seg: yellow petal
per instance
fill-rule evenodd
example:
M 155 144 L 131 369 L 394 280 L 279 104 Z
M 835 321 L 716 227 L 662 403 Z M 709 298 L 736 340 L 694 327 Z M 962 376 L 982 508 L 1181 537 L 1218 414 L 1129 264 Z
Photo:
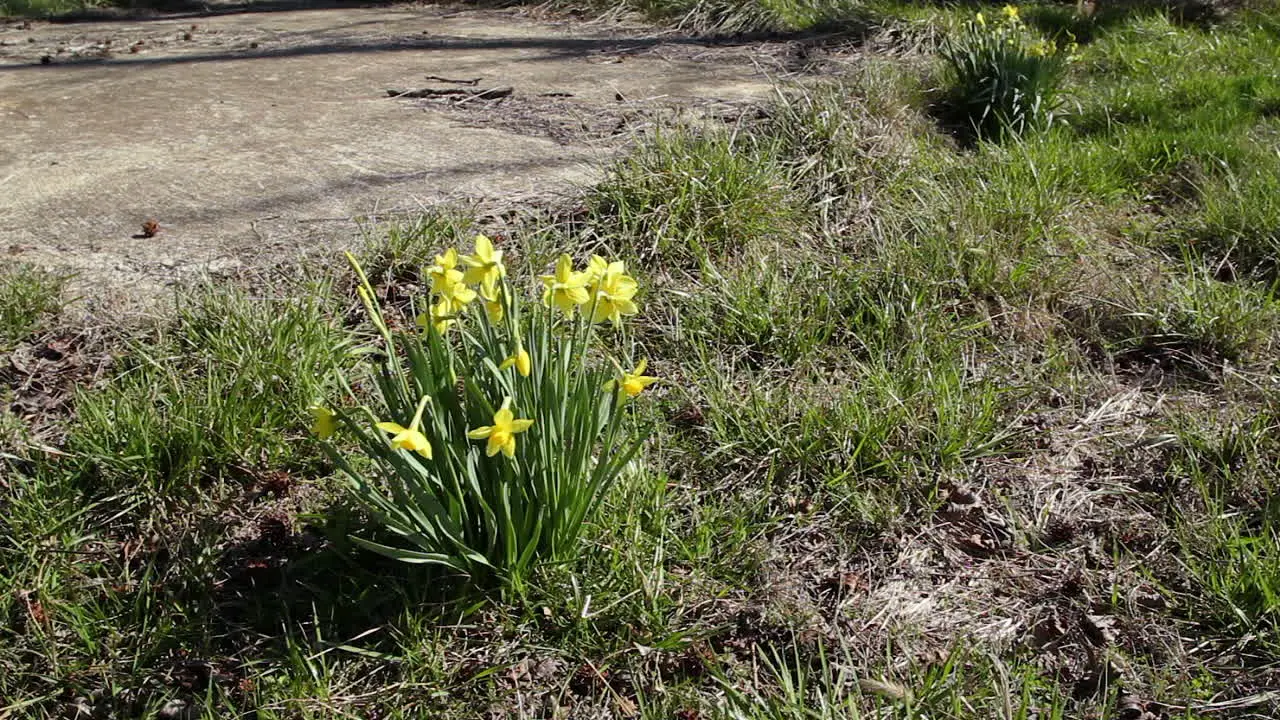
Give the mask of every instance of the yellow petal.
M 513 440 L 509 434 L 504 432 L 499 431 L 493 433 L 488 439 L 486 449 L 486 456 L 491 457 L 501 451 L 506 443 Z
M 534 420 L 530 419 L 516 419 L 511 423 L 509 432 L 512 434 L 525 431 L 534 424 Z
M 381 430 L 388 433 L 398 434 L 406 431 L 408 429 L 396 423 L 392 422 L 383 422 L 377 423 L 376 427 Z
M 531 372 L 531 358 L 527 351 L 520 349 L 514 359 L 517 371 L 524 377 L 528 377 Z
M 484 439 L 490 437 L 494 431 L 494 426 L 484 426 L 472 430 L 467 433 L 467 437 L 471 439 Z
M 507 407 L 506 402 L 494 415 L 494 425 L 498 427 L 505 428 L 510 426 L 514 418 L 513 412 Z
M 647 358 L 642 358 L 639 362 L 635 367 L 632 373 L 637 376 L 642 375 L 647 367 Z
M 336 429 L 333 412 L 326 408 L 317 406 L 312 406 L 309 410 L 313 417 L 312 433 L 323 440 L 327 439 L 335 433 Z

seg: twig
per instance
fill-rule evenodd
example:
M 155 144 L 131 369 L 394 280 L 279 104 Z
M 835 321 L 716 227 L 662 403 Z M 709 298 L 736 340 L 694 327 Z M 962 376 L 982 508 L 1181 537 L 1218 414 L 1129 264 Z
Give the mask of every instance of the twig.
M 459 88 L 426 88 L 405 90 L 387 89 L 386 92 L 389 98 L 426 98 L 456 96 L 464 96 L 468 99 L 476 98 L 483 99 L 495 99 L 511 95 L 514 91 L 511 86 L 501 86 L 482 90 L 471 90 Z
M 468 80 L 458 79 L 452 79 L 435 75 L 428 75 L 424 78 L 431 80 L 448 83 L 474 86 L 477 85 L 482 78 L 477 78 Z

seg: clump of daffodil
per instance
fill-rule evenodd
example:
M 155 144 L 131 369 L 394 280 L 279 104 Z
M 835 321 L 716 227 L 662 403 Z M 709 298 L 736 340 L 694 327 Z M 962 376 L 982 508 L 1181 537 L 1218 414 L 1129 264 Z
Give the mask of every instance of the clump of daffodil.
M 515 435 L 529 429 L 535 422 L 531 419 L 518 419 L 510 409 L 511 397 L 506 397 L 499 410 L 494 413 L 492 425 L 479 427 L 467 433 L 467 437 L 475 440 L 486 439 L 486 456 L 491 457 L 500 452 L 509 459 L 515 456 L 516 444 Z
M 971 139 L 996 140 L 1044 129 L 1052 124 L 1062 104 L 1060 91 L 1070 53 L 1062 50 L 1056 41 L 1043 38 L 1024 23 L 1017 5 L 1006 4 L 992 20 L 978 12 L 971 21 L 949 34 L 939 50 L 949 72 L 943 100 L 938 106 L 943 109 L 943 120 L 959 133 L 970 135 Z
M 367 356 L 380 367 L 374 373 L 379 407 L 341 412 L 342 430 L 358 439 L 363 461 L 350 463 L 333 443 L 321 443 L 346 475 L 352 495 L 388 532 L 395 546 L 353 537 L 358 546 L 402 561 L 446 566 L 478 583 L 519 585 L 537 563 L 567 560 L 584 549 L 579 534 L 609 488 L 633 461 L 643 439 L 633 424 L 631 402 L 654 382 L 643 361 L 625 372 L 596 341 L 597 324 L 609 320 L 625 334 L 624 318 L 637 312 L 638 285 L 622 263 L 595 256 L 579 271 L 568 254 L 559 257 L 551 274 L 513 281 L 503 263 L 503 252 L 487 237 L 477 236 L 470 255 L 444 249 L 425 270 L 430 292 L 414 299 L 422 332 L 404 332 L 384 320 L 374 291 L 355 260 L 359 294 L 385 347 Z M 333 414 L 314 408 L 316 434 L 328 438 L 334 430 Z M 407 426 L 386 419 L 412 418 Z
M 378 429 L 391 434 L 390 444 L 393 448 L 417 453 L 427 459 L 432 459 L 432 448 L 426 436 L 420 432 L 420 426 L 424 410 L 430 398 L 424 395 L 419 402 L 412 420 L 407 428 L 394 422 L 382 422 L 375 425 Z

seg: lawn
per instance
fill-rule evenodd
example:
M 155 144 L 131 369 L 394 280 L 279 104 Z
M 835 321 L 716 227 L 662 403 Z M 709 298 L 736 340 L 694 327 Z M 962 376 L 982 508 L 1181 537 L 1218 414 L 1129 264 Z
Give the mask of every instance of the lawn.
M 627 8 L 698 33 L 784 32 L 862 48 L 846 72 L 780 86 L 775 100 L 731 127 L 671 126 L 648 135 L 610 165 L 573 208 L 527 207 L 503 224 L 448 207 L 379 231 L 356 253 L 367 287 L 346 260 L 180 291 L 170 314 L 145 326 L 101 326 L 77 314 L 72 280 L 31 267 L 0 267 L 0 713 L 0 717 L 529 718 L 1262 718 L 1280 715 L 1280 390 L 1275 377 L 1280 356 L 1280 11 L 1273 3 L 1102 3 L 1088 16 L 1058 2 L 1021 6 L 1019 32 L 1061 48 L 1065 65 L 1051 120 L 1016 133 L 955 124 L 944 52 L 980 11 L 994 25 L 1001 6 L 890 2 L 667 3 L 644 0 Z M 397 538 L 349 480 L 432 470 L 506 488 L 514 481 L 492 434 L 440 445 L 430 461 L 360 430 L 360 404 L 409 422 L 415 399 L 378 371 L 413 353 L 385 353 L 389 337 L 432 338 L 427 350 L 473 359 L 511 392 L 548 394 L 512 459 L 541 463 L 537 479 L 616 470 L 569 538 L 516 555 L 483 512 L 464 524 L 488 559 L 460 553 L 448 565 L 403 563 L 354 538 Z M 469 251 L 482 232 L 505 254 L 507 300 L 541 309 L 543 281 L 564 253 L 579 270 L 594 253 L 623 263 L 638 285 L 637 313 L 601 324 L 576 350 L 605 371 L 568 386 L 540 364 L 553 353 L 534 319 L 519 345 L 486 357 L 460 339 L 484 321 L 482 280 L 473 319 L 414 325 L 429 296 L 454 291 L 438 254 Z M 601 425 L 640 442 L 635 458 L 602 451 L 572 425 L 576 404 L 614 372 L 605 357 L 658 378 Z M 466 378 L 430 375 L 435 407 L 489 403 Z M 321 441 L 311 407 L 334 407 L 352 428 Z M 534 374 L 497 359 L 529 347 Z M 548 387 L 572 396 L 558 411 Z M 603 419 L 612 400 L 583 412 Z

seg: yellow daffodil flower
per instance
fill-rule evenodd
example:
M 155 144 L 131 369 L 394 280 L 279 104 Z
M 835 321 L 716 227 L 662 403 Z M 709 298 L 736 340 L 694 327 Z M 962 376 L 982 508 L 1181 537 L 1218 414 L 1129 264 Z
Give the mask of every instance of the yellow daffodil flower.
M 638 308 L 633 299 L 638 287 L 635 279 L 626 274 L 624 263 L 619 260 L 608 264 L 595 284 L 591 322 L 596 323 L 611 320 L 616 326 L 621 324 L 621 316 L 637 314 Z
M 504 370 L 514 366 L 520 374 L 525 377 L 529 376 L 531 372 L 531 359 L 527 351 L 520 347 L 516 353 L 504 360 L 499 366 L 499 370 Z
M 431 282 L 431 292 L 448 305 L 448 314 L 454 314 L 476 298 L 476 292 L 467 286 L 464 273 L 456 268 L 458 260 L 457 250 L 450 248 L 442 255 L 435 255 L 435 264 L 426 269 Z
M 586 281 L 584 274 L 572 271 L 572 259 L 568 254 L 562 254 L 557 261 L 554 274 L 539 277 L 545 286 L 544 293 L 544 302 L 549 303 L 568 315 L 572 316 L 578 306 L 588 301 L 590 295 L 585 287 Z
M 461 281 L 463 276 L 461 272 L 456 270 L 458 257 L 456 249 L 450 248 L 443 253 L 435 256 L 435 263 L 427 268 L 427 274 L 431 281 L 431 292 L 439 293 L 454 282 Z
M 490 323 L 495 325 L 501 323 L 503 319 L 505 311 L 505 307 L 502 301 L 502 294 L 501 289 L 497 289 L 495 296 L 487 296 L 482 291 L 481 296 L 484 306 L 485 311 Z
M 1009 22 L 1014 23 L 1020 22 L 1019 10 L 1017 6 L 1006 4 L 1001 11 L 1004 19 Z
M 313 418 L 312 431 L 319 439 L 324 440 L 329 438 L 336 432 L 336 425 L 334 413 L 327 408 L 320 406 L 313 406 L 308 409 Z
M 581 273 L 584 283 L 588 290 L 589 294 L 594 295 L 595 287 L 607 270 L 609 266 L 609 262 L 604 258 L 598 255 L 593 255 L 589 261 L 585 270 Z
M 457 277 L 448 277 L 437 292 L 441 304 L 447 305 L 450 313 L 456 313 L 477 297 L 476 291 L 469 287 L 463 282 L 459 271 L 454 270 L 449 272 Z
M 983 13 L 978 12 L 975 19 L 977 24 L 981 27 L 986 27 L 986 21 L 985 17 Z
M 433 324 L 438 334 L 444 335 L 455 322 L 457 309 L 446 299 L 442 299 L 431 307 L 429 312 L 420 313 L 416 318 L 416 323 L 420 330 L 425 331 L 429 324 Z
M 496 297 L 499 282 L 505 274 L 505 267 L 502 262 L 503 251 L 494 249 L 491 239 L 483 235 L 477 235 L 474 241 L 474 249 L 473 254 L 460 257 L 462 261 L 467 267 L 464 277 L 464 282 L 475 285 L 479 285 L 486 297 Z
M 514 457 L 516 444 L 515 439 L 515 434 L 525 431 L 535 422 L 531 419 L 517 419 L 509 408 L 511 398 L 507 397 L 498 411 L 494 415 L 492 426 L 484 426 L 467 432 L 467 437 L 474 440 L 487 439 L 486 455 L 492 457 L 500 451 L 508 458 Z
M 378 429 L 393 435 L 389 442 L 394 449 L 400 449 L 417 453 L 428 460 L 432 457 L 432 449 L 426 437 L 419 430 L 423 413 L 430 396 L 423 396 L 419 402 L 414 416 L 408 429 L 394 422 L 383 422 L 376 425 Z
M 620 392 L 624 393 L 629 397 L 636 397 L 649 386 L 658 381 L 657 377 L 643 375 L 647 365 L 647 359 L 642 359 L 631 372 L 623 371 L 621 381 L 610 381 L 605 385 L 605 389 L 610 391 L 617 387 Z

